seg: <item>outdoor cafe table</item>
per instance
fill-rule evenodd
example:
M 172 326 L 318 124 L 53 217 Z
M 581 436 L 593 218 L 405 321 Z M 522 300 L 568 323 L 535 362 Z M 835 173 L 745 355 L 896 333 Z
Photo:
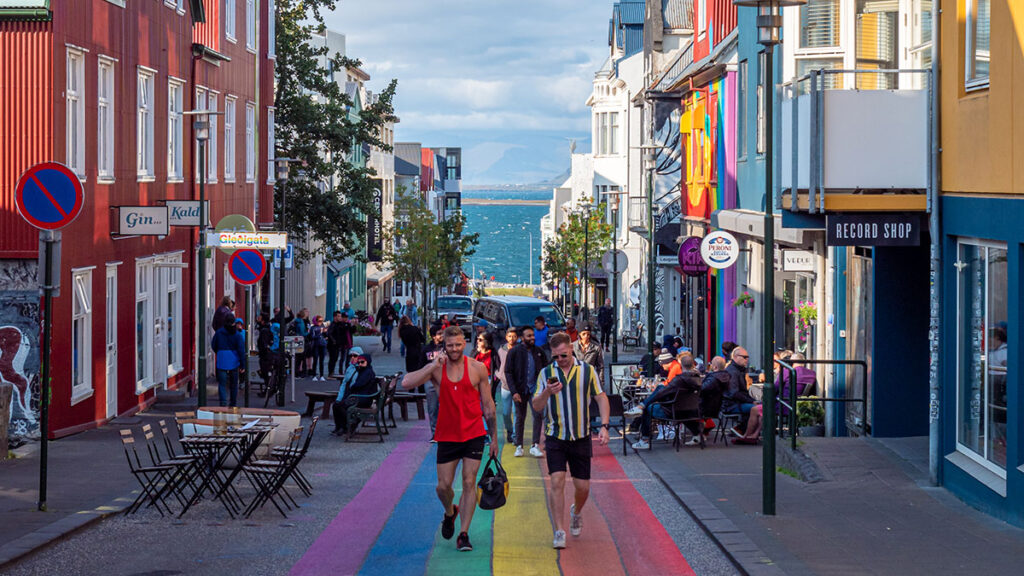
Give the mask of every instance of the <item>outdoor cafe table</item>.
M 216 422 L 223 422 L 230 425 L 242 425 L 248 420 L 257 418 L 277 425 L 272 433 L 268 434 L 264 444 L 268 447 L 286 446 L 292 431 L 301 425 L 301 416 L 298 412 L 283 410 L 252 407 L 248 408 L 240 407 L 204 406 L 198 408 L 196 417 L 200 420 L 212 420 Z
M 200 485 L 181 514 L 182 516 L 208 488 L 213 490 L 215 499 L 220 500 L 232 517 L 241 510 L 242 499 L 231 485 L 245 464 L 252 459 L 258 447 L 277 426 L 273 423 L 266 424 L 259 423 L 240 428 L 225 426 L 218 427 L 218 432 L 213 434 L 195 433 L 186 436 L 179 441 L 187 451 L 204 459 L 204 464 L 200 471 Z M 234 461 L 232 466 L 228 466 L 229 457 Z M 182 420 L 183 427 L 191 422 Z M 231 473 L 225 472 L 231 467 Z

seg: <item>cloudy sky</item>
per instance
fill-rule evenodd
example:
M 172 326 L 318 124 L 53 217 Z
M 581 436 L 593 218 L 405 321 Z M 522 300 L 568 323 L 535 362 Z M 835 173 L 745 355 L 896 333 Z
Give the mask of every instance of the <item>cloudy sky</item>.
M 593 76 L 607 56 L 607 29 L 613 0 L 340 0 L 337 11 L 326 18 L 328 27 L 346 35 L 347 56 L 360 59 L 371 76 L 370 89 L 382 89 L 392 77 L 399 81 L 395 109 L 402 122 L 395 128 L 397 141 L 419 141 L 425 146 L 461 146 L 463 150 L 463 180 L 465 184 L 512 184 L 538 182 L 557 176 L 569 168 L 568 138 L 578 139 L 577 151 L 589 151 L 589 110 L 584 103 L 590 93 Z

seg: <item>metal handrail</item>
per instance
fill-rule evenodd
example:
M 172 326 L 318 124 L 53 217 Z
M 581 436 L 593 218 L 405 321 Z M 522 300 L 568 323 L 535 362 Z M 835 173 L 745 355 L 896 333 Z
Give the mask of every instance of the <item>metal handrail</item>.
M 789 431 L 791 438 L 791 448 L 796 450 L 796 407 L 799 402 L 861 402 L 864 410 L 863 418 L 860 427 L 860 433 L 865 436 L 871 431 L 867 423 L 868 379 L 867 374 L 867 362 L 862 360 L 808 359 L 793 361 L 793 364 L 805 364 L 858 366 L 862 368 L 863 381 L 862 394 L 861 398 L 831 398 L 826 396 L 816 397 L 798 397 L 797 392 L 795 367 L 791 364 L 781 360 L 776 361 L 780 366 L 789 370 L 789 395 L 788 402 L 779 399 L 779 403 L 789 408 Z M 780 438 L 784 437 L 781 418 L 778 418 L 778 434 Z

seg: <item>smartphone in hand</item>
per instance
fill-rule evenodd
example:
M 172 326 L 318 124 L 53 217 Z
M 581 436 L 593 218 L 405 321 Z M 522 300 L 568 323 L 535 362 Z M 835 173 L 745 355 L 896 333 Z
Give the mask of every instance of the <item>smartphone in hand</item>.
M 553 393 L 557 393 L 561 391 L 563 386 L 560 380 L 556 377 L 550 377 L 547 381 L 547 388 Z

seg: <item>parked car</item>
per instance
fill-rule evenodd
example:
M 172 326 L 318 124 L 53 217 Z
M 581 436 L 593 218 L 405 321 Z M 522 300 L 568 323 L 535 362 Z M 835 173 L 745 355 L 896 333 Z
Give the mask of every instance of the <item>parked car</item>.
M 437 298 L 436 303 L 430 314 L 429 319 L 432 324 L 439 319 L 441 315 L 447 315 L 448 320 L 454 325 L 458 325 L 467 335 L 471 333 L 472 327 L 474 304 L 474 300 L 471 296 L 453 295 L 442 295 Z
M 526 325 L 533 326 L 535 319 L 539 316 L 543 316 L 550 329 L 551 334 L 565 330 L 565 319 L 554 303 L 542 299 L 520 296 L 493 296 L 481 298 L 477 301 L 473 317 L 474 323 L 481 321 L 487 324 L 487 329 L 502 337 L 505 331 L 511 326 L 520 327 Z

